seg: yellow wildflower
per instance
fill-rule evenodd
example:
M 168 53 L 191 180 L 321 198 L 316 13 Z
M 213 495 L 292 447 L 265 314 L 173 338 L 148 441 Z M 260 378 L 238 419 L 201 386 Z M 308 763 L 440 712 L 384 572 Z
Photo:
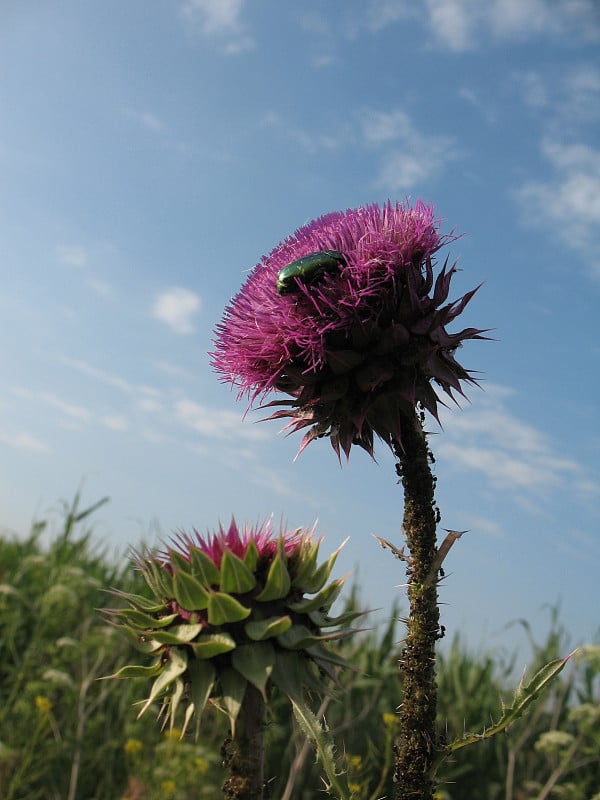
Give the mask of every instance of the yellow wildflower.
M 209 764 L 205 759 L 201 757 L 197 757 L 194 762 L 195 764 L 196 770 L 199 774 L 203 775 L 207 772 L 209 768 Z
M 165 780 L 161 782 L 160 787 L 164 794 L 169 795 L 173 795 L 176 789 L 176 785 L 175 781 L 168 779 L 170 780 Z
M 35 699 L 35 704 L 39 713 L 42 715 L 47 715 L 51 711 L 52 707 L 52 703 L 47 697 L 38 695 Z
M 124 746 L 124 751 L 128 754 L 132 755 L 136 754 L 141 751 L 143 746 L 141 741 L 135 738 L 131 738 L 127 740 Z

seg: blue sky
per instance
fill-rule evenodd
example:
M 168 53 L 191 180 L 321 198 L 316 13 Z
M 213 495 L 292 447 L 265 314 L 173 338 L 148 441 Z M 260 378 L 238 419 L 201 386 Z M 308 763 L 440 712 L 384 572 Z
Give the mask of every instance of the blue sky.
M 289 527 L 319 525 L 325 555 L 349 535 L 339 572 L 356 567 L 366 605 L 389 609 L 405 578 L 397 561 L 377 547 L 371 533 L 401 543 L 402 496 L 391 457 L 380 447 L 376 464 L 360 451 L 341 469 L 327 441 L 318 441 L 293 463 L 299 440 L 278 435 L 277 422 L 257 423 L 208 365 L 214 326 L 252 267 L 291 231 L 322 213 L 389 198 L 432 201 L 447 230 L 465 233 L 447 251 L 460 265 L 452 298 L 485 281 L 460 322 L 494 330 L 495 342 L 467 342 L 460 362 L 481 373 L 483 391 L 474 388 L 461 409 L 444 412 L 442 431 L 431 421 L 442 527 L 470 530 L 448 555 L 442 619 L 450 635 L 460 630 L 475 647 L 506 642 L 505 623 L 526 616 L 543 632 L 546 603 L 562 602 L 562 618 L 576 642 L 591 638 L 600 624 L 599 452 L 598 408 L 600 353 L 597 336 L 600 277 L 600 13 L 594 0 L 341 0 L 283 3 L 276 0 L 188 0 L 25 3 L 9 0 L 0 9 L 0 309 L 4 344 L 0 351 L 0 525 L 22 533 L 83 486 L 84 503 L 111 496 L 97 516 L 97 535 L 117 555 L 142 539 L 194 527 L 203 532 L 230 518 L 287 520 Z

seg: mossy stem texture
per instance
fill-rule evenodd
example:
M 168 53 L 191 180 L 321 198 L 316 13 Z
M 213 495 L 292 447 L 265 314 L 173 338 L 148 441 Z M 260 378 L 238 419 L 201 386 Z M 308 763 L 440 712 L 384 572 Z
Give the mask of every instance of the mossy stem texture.
M 408 583 L 409 613 L 406 636 L 400 662 L 400 670 L 403 689 L 403 700 L 400 710 L 400 733 L 396 746 L 395 771 L 395 800 L 432 800 L 434 787 L 429 771 L 437 749 L 436 720 L 437 692 L 435 670 L 435 645 L 439 635 L 439 613 L 437 597 L 437 576 L 430 576 L 436 555 L 436 534 L 437 512 L 434 499 L 435 480 L 430 467 L 430 455 L 420 417 L 403 419 L 402 434 L 402 447 L 395 445 L 395 454 L 398 460 L 397 469 L 404 488 L 404 511 L 403 530 L 409 552 L 407 573 Z
M 233 738 L 226 743 L 223 748 L 224 766 L 229 770 L 229 776 L 223 786 L 224 800 L 264 800 L 264 749 L 265 703 L 260 693 L 255 687 L 248 683 L 235 726 Z

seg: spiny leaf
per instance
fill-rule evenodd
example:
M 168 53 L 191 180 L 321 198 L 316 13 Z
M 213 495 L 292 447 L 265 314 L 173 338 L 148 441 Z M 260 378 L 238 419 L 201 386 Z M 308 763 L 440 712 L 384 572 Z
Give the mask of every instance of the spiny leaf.
M 296 603 L 289 604 L 289 608 L 300 613 L 307 613 L 319 610 L 328 611 L 338 597 L 342 590 L 346 578 L 341 578 L 326 586 L 312 598 L 306 598 Z
M 318 611 L 308 612 L 309 619 L 318 627 L 321 628 L 343 626 L 351 622 L 360 617 L 371 613 L 370 609 L 363 611 L 351 611 L 345 612 L 335 617 L 330 617 L 325 613 Z
M 160 660 L 150 666 L 126 665 L 112 675 L 105 677 L 108 678 L 145 678 L 157 676 L 161 672 L 162 668 Z
M 256 583 L 256 578 L 246 565 L 243 560 L 230 551 L 226 550 L 223 555 L 221 563 L 220 586 L 221 591 L 228 593 L 244 594 L 252 590 Z
M 169 654 L 169 659 L 165 664 L 163 670 L 154 683 L 151 689 L 150 695 L 143 705 L 141 710 L 138 715 L 138 718 L 142 716 L 151 704 L 164 692 L 166 688 L 178 678 L 187 668 L 187 653 L 172 648 Z
M 169 631 L 156 631 L 152 633 L 153 639 L 162 644 L 186 644 L 190 642 L 200 634 L 204 627 L 202 623 L 184 624 L 173 626 Z
M 329 578 L 338 556 L 341 550 L 349 539 L 346 539 L 336 550 L 314 573 L 310 578 L 305 580 L 301 587 L 305 593 L 310 594 L 320 592 Z
M 184 609 L 191 611 L 199 611 L 207 608 L 209 604 L 209 594 L 205 588 L 194 578 L 186 572 L 179 571 L 176 572 L 173 580 L 175 596 L 178 604 Z
M 251 614 L 251 609 L 247 608 L 234 598 L 227 594 L 219 592 L 216 592 L 210 596 L 208 606 L 208 620 L 211 625 L 222 625 L 240 621 L 247 618 Z
M 214 685 L 216 677 L 216 672 L 214 666 L 208 661 L 199 661 L 193 658 L 189 664 L 188 668 L 190 680 L 190 688 L 191 702 L 187 709 L 182 732 L 182 738 L 192 713 L 196 713 L 195 738 L 198 739 L 202 714 L 207 703 Z
M 235 649 L 236 645 L 235 641 L 231 635 L 227 633 L 214 633 L 202 635 L 191 645 L 197 659 L 204 660 L 214 658 L 215 656 Z
M 280 635 L 289 629 L 292 624 L 292 620 L 288 615 L 279 617 L 273 617 L 263 620 L 256 620 L 248 622 L 244 627 L 245 632 L 249 638 L 255 641 L 260 641 Z
M 177 618 L 178 614 L 172 614 L 159 618 L 152 617 L 152 616 L 136 609 L 118 609 L 119 616 L 123 617 L 130 623 L 141 629 L 153 629 L 165 627 L 169 625 Z
M 283 540 L 278 541 L 278 551 L 270 566 L 265 586 L 263 590 L 257 595 L 256 599 L 261 602 L 265 602 L 280 599 L 286 597 L 290 591 L 291 581 L 289 573 L 286 564 L 287 560 L 284 549 Z
M 307 738 L 311 741 L 316 750 L 317 757 L 324 769 L 330 784 L 329 790 L 333 789 L 340 800 L 351 800 L 351 794 L 346 780 L 342 781 L 336 769 L 333 740 L 327 729 L 323 727 L 312 711 L 304 705 L 300 705 L 292 700 L 293 712 L 297 722 Z
M 313 544 L 307 541 L 302 547 L 301 551 L 298 557 L 298 566 L 296 571 L 292 580 L 292 586 L 299 588 L 303 588 L 305 582 L 312 578 L 317 568 L 317 562 L 319 547 L 319 543 Z
M 516 691 L 511 706 L 506 706 L 502 702 L 502 715 L 498 722 L 476 734 L 468 734 L 447 745 L 431 767 L 432 776 L 444 759 L 452 753 L 469 745 L 482 740 L 490 738 L 500 732 L 507 730 L 509 726 L 526 713 L 529 707 L 549 686 L 556 678 L 576 651 L 576 649 L 562 659 L 554 659 L 542 667 L 538 671 L 526 685 L 522 680 Z
M 160 613 L 164 608 L 164 603 L 156 603 L 156 601 L 134 593 L 130 593 L 114 589 L 110 590 L 107 590 L 107 592 L 126 601 L 139 610 L 148 613 Z
M 214 586 L 218 586 L 220 578 L 220 574 L 218 569 L 214 563 L 208 555 L 198 548 L 190 547 L 191 569 L 191 573 L 193 577 L 198 578 L 204 587 Z
M 246 552 L 244 556 L 243 560 L 245 564 L 252 573 L 254 573 L 258 562 L 259 552 L 254 540 L 250 539 Z
M 232 665 L 240 674 L 260 691 L 266 704 L 266 685 L 272 672 L 275 660 L 275 651 L 272 645 L 267 642 L 242 645 L 238 647 L 232 655 L 231 660 Z
M 235 736 L 235 723 L 241 707 L 247 684 L 247 680 L 238 672 L 231 667 L 222 671 L 219 677 L 221 688 L 221 698 L 225 708 L 225 712 L 229 718 L 230 722 L 232 736 Z
M 304 687 L 313 688 L 317 691 L 322 691 L 322 683 L 316 679 L 311 669 L 310 662 L 293 651 L 285 651 L 277 653 L 271 679 L 280 691 L 297 702 L 302 702 Z

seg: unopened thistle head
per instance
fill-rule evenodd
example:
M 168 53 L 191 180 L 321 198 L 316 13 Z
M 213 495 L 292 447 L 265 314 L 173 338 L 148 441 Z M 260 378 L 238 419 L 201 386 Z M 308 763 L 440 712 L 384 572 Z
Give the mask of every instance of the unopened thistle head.
M 462 383 L 475 383 L 471 373 L 459 364 L 454 354 L 464 340 L 482 338 L 482 330 L 470 328 L 451 334 L 446 329 L 463 310 L 477 289 L 446 305 L 451 279 L 457 268 L 446 261 L 434 280 L 433 256 L 455 236 L 442 233 L 432 207 L 419 201 L 413 206 L 387 203 L 328 214 L 306 225 L 278 246 L 254 268 L 242 289 L 226 309 L 217 329 L 212 364 L 223 380 L 239 387 L 239 396 L 248 396 L 251 405 L 275 390 L 289 396 L 265 405 L 281 407 L 268 418 L 288 418 L 287 431 L 309 428 L 300 445 L 300 452 L 313 439 L 327 435 L 339 458 L 341 449 L 348 457 L 353 443 L 372 454 L 375 434 L 390 446 L 401 445 L 401 421 L 420 405 L 438 418 L 438 388 L 455 400 L 453 393 L 463 394 Z
M 354 611 L 330 618 L 329 610 L 342 589 L 344 577 L 327 583 L 340 549 L 321 565 L 317 563 L 320 540 L 315 540 L 313 531 L 302 530 L 274 535 L 268 522 L 255 528 L 247 526 L 240 529 L 233 519 L 229 527 L 207 536 L 178 534 L 163 552 L 136 554 L 136 563 L 151 590 L 152 599 L 129 593 L 116 592 L 126 603 L 126 607 L 108 611 L 109 617 L 130 636 L 137 649 L 152 659 L 151 665 L 129 665 L 112 677 L 146 677 L 154 679 L 149 696 L 143 704 L 140 715 L 159 700 L 172 727 L 179 707 L 185 707 L 182 726 L 183 733 L 194 715 L 198 732 L 203 711 L 210 698 L 229 716 L 232 730 L 248 683 L 257 688 L 266 700 L 272 684 L 298 702 L 305 687 L 323 689 L 320 672 L 332 670 L 332 665 L 346 665 L 345 660 L 327 647 L 329 642 L 354 632 L 347 625 L 360 614 Z

